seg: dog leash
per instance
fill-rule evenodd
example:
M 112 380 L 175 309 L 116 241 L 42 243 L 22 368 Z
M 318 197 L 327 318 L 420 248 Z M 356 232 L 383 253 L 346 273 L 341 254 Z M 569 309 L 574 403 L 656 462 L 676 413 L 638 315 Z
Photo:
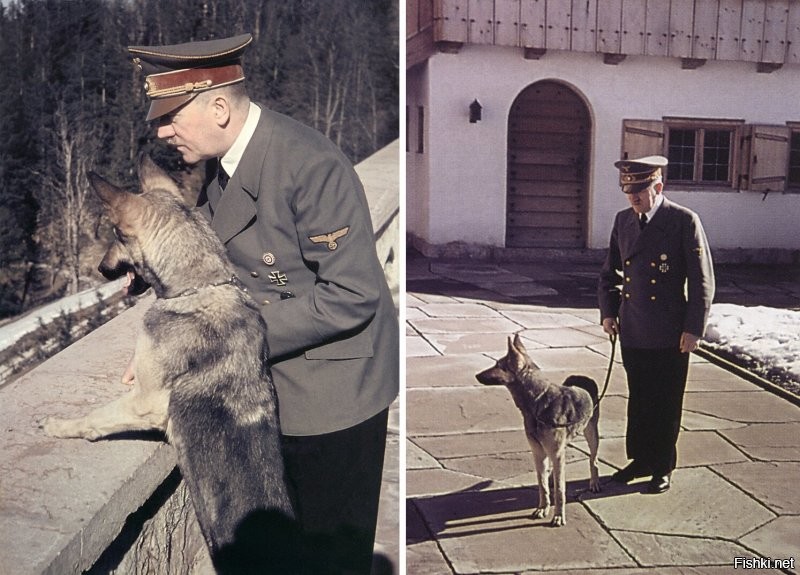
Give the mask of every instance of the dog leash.
M 598 398 L 597 405 L 596 403 L 595 410 L 599 406 L 600 402 L 606 394 L 607 389 L 610 382 L 610 378 L 612 373 L 615 356 L 617 338 L 617 334 L 609 334 L 609 338 L 612 346 L 609 363 L 606 375 L 605 381 L 602 392 Z

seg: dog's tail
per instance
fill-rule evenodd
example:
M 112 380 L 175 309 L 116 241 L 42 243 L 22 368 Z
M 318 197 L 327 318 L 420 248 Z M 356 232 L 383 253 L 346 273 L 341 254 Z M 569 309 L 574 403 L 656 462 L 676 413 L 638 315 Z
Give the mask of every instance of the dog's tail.
M 599 392 L 597 384 L 594 380 L 585 376 L 575 375 L 571 375 L 564 381 L 563 385 L 569 387 L 577 387 L 583 389 L 588 392 L 592 400 L 593 406 L 597 406 L 599 399 Z
M 279 428 L 276 417 L 265 416 L 248 422 L 238 421 L 222 399 L 211 396 L 186 396 L 176 398 L 173 391 L 170 408 L 172 431 L 170 435 L 177 449 L 180 469 L 189 489 L 201 529 L 206 539 L 217 572 L 223 574 L 296 573 L 297 558 L 301 552 L 301 539 L 285 480 Z

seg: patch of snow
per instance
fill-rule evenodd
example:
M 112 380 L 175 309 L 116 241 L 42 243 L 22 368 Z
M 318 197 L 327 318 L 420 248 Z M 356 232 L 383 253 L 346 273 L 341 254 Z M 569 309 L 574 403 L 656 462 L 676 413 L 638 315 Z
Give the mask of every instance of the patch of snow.
M 52 321 L 63 313 L 70 314 L 82 309 L 90 307 L 98 302 L 98 298 L 105 299 L 121 291 L 126 279 L 124 277 L 96 288 L 92 288 L 79 293 L 50 303 L 30 312 L 26 315 L 0 328 L 0 350 L 6 349 L 25 335 L 34 331 L 40 327 L 40 321 L 46 324 Z
M 705 339 L 717 349 L 723 350 L 749 361 L 754 361 L 768 369 L 778 369 L 791 375 L 795 380 L 800 380 L 800 311 L 771 308 L 763 306 L 748 307 L 731 304 L 713 304 L 710 312 Z

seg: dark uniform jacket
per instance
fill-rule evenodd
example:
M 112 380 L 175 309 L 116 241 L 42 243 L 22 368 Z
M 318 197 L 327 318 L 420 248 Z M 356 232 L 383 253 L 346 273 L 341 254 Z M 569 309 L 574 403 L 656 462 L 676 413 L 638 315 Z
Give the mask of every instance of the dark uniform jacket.
M 347 158 L 324 135 L 289 118 L 261 107 L 261 120 L 223 194 L 215 179 L 208 182 L 197 202 L 226 246 L 240 279 L 259 304 L 267 325 L 272 372 L 278 394 L 282 431 L 288 435 L 313 435 L 342 430 L 361 422 L 387 408 L 397 394 L 399 383 L 399 330 L 395 308 L 375 248 L 375 239 L 366 198 L 360 181 Z
M 665 199 L 651 220 L 640 232 L 638 217 L 631 207 L 616 214 L 611 237 L 609 251 L 601 273 L 598 292 L 601 318 L 618 318 L 620 326 L 620 344 L 625 347 L 652 349 L 679 347 L 681 332 L 703 337 L 714 292 L 714 275 L 708 243 L 699 218 L 695 213 Z

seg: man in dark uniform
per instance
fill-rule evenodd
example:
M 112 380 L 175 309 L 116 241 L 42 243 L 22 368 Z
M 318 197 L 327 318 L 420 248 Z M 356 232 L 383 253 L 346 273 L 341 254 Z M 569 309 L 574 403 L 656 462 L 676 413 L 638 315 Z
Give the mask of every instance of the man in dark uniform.
M 620 184 L 632 207 L 616 214 L 608 254 L 600 275 L 598 294 L 603 328 L 607 334 L 619 335 L 621 351 L 629 388 L 626 439 L 626 452 L 631 462 L 612 477 L 617 481 L 627 483 L 638 477 L 652 476 L 647 488 L 648 493 L 661 493 L 669 489 L 677 457 L 676 449 L 690 354 L 703 336 L 714 292 L 714 275 L 708 243 L 699 218 L 695 213 L 666 199 L 663 195 L 663 171 L 668 159 L 659 155 L 615 162 L 620 172 Z
M 330 573 L 370 573 L 386 436 L 388 407 L 397 395 L 399 383 L 399 331 L 396 312 L 376 251 L 374 234 L 364 190 L 350 162 L 325 136 L 299 123 L 251 102 L 245 90 L 241 56 L 253 38 L 248 33 L 231 38 L 169 46 L 129 46 L 130 56 L 146 75 L 145 89 L 152 103 L 146 120 L 157 120 L 157 136 L 175 147 L 189 164 L 206 159 L 208 177 L 197 204 L 225 244 L 241 281 L 259 304 L 267 325 L 272 371 L 278 395 L 288 479 L 301 525 L 314 547 L 315 559 Z

